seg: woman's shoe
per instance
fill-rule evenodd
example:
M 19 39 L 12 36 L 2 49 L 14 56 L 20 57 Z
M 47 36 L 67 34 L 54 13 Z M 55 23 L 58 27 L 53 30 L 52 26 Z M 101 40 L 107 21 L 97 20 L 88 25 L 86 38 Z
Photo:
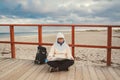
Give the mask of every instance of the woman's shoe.
M 59 71 L 69 71 L 69 69 L 67 68 L 59 68 Z
M 57 72 L 58 70 L 58 68 L 56 68 L 52 67 L 50 71 L 51 72 Z
M 69 71 L 68 67 L 67 69 L 66 67 L 65 71 Z

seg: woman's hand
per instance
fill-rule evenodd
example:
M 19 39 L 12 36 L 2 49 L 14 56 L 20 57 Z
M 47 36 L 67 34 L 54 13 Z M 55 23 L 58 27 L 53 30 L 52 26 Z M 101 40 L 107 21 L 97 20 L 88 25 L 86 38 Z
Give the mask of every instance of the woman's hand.
M 67 53 L 65 55 L 66 58 L 68 58 Z
M 73 60 L 75 59 L 71 56 L 68 56 L 66 53 L 66 58 L 69 59 Z
M 48 56 L 47 58 L 49 60 L 47 61 L 52 60 L 52 56 Z
M 71 59 L 74 60 L 73 56 Z

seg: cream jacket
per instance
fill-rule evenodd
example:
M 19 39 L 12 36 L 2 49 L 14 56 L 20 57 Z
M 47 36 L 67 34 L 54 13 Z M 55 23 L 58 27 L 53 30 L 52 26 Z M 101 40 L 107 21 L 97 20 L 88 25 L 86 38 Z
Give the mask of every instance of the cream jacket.
M 56 58 L 60 58 L 63 59 L 61 58 L 66 59 L 72 59 L 73 60 L 74 59 L 71 53 L 71 50 L 69 46 L 67 45 L 69 44 L 66 44 L 64 36 L 62 33 L 58 33 L 57 36 L 56 42 L 52 45 L 54 46 L 52 46 L 47 58 L 49 62 L 50 61 L 54 60 L 54 58 L 58 59 Z M 59 38 L 64 38 L 64 43 L 61 45 L 58 43 L 57 42 L 58 37 Z

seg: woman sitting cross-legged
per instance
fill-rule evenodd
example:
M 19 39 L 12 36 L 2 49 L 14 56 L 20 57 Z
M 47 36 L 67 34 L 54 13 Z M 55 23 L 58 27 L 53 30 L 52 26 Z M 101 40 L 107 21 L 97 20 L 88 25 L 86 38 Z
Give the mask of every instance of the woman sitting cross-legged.
M 74 59 L 71 53 L 70 47 L 66 44 L 64 36 L 62 33 L 59 33 L 58 32 L 56 41 L 51 48 L 50 53 L 49 53 L 47 58 L 48 60 L 47 64 L 51 66 L 49 67 L 53 67 L 51 69 L 51 72 L 62 71 L 68 71 L 70 66 L 74 64 Z

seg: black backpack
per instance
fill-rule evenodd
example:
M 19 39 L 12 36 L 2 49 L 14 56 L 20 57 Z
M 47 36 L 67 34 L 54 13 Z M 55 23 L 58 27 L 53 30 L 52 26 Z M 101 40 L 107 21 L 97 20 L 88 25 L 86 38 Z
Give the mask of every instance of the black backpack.
M 47 57 L 47 52 L 45 47 L 39 46 L 38 47 L 37 52 L 34 63 L 37 64 L 44 64 Z

